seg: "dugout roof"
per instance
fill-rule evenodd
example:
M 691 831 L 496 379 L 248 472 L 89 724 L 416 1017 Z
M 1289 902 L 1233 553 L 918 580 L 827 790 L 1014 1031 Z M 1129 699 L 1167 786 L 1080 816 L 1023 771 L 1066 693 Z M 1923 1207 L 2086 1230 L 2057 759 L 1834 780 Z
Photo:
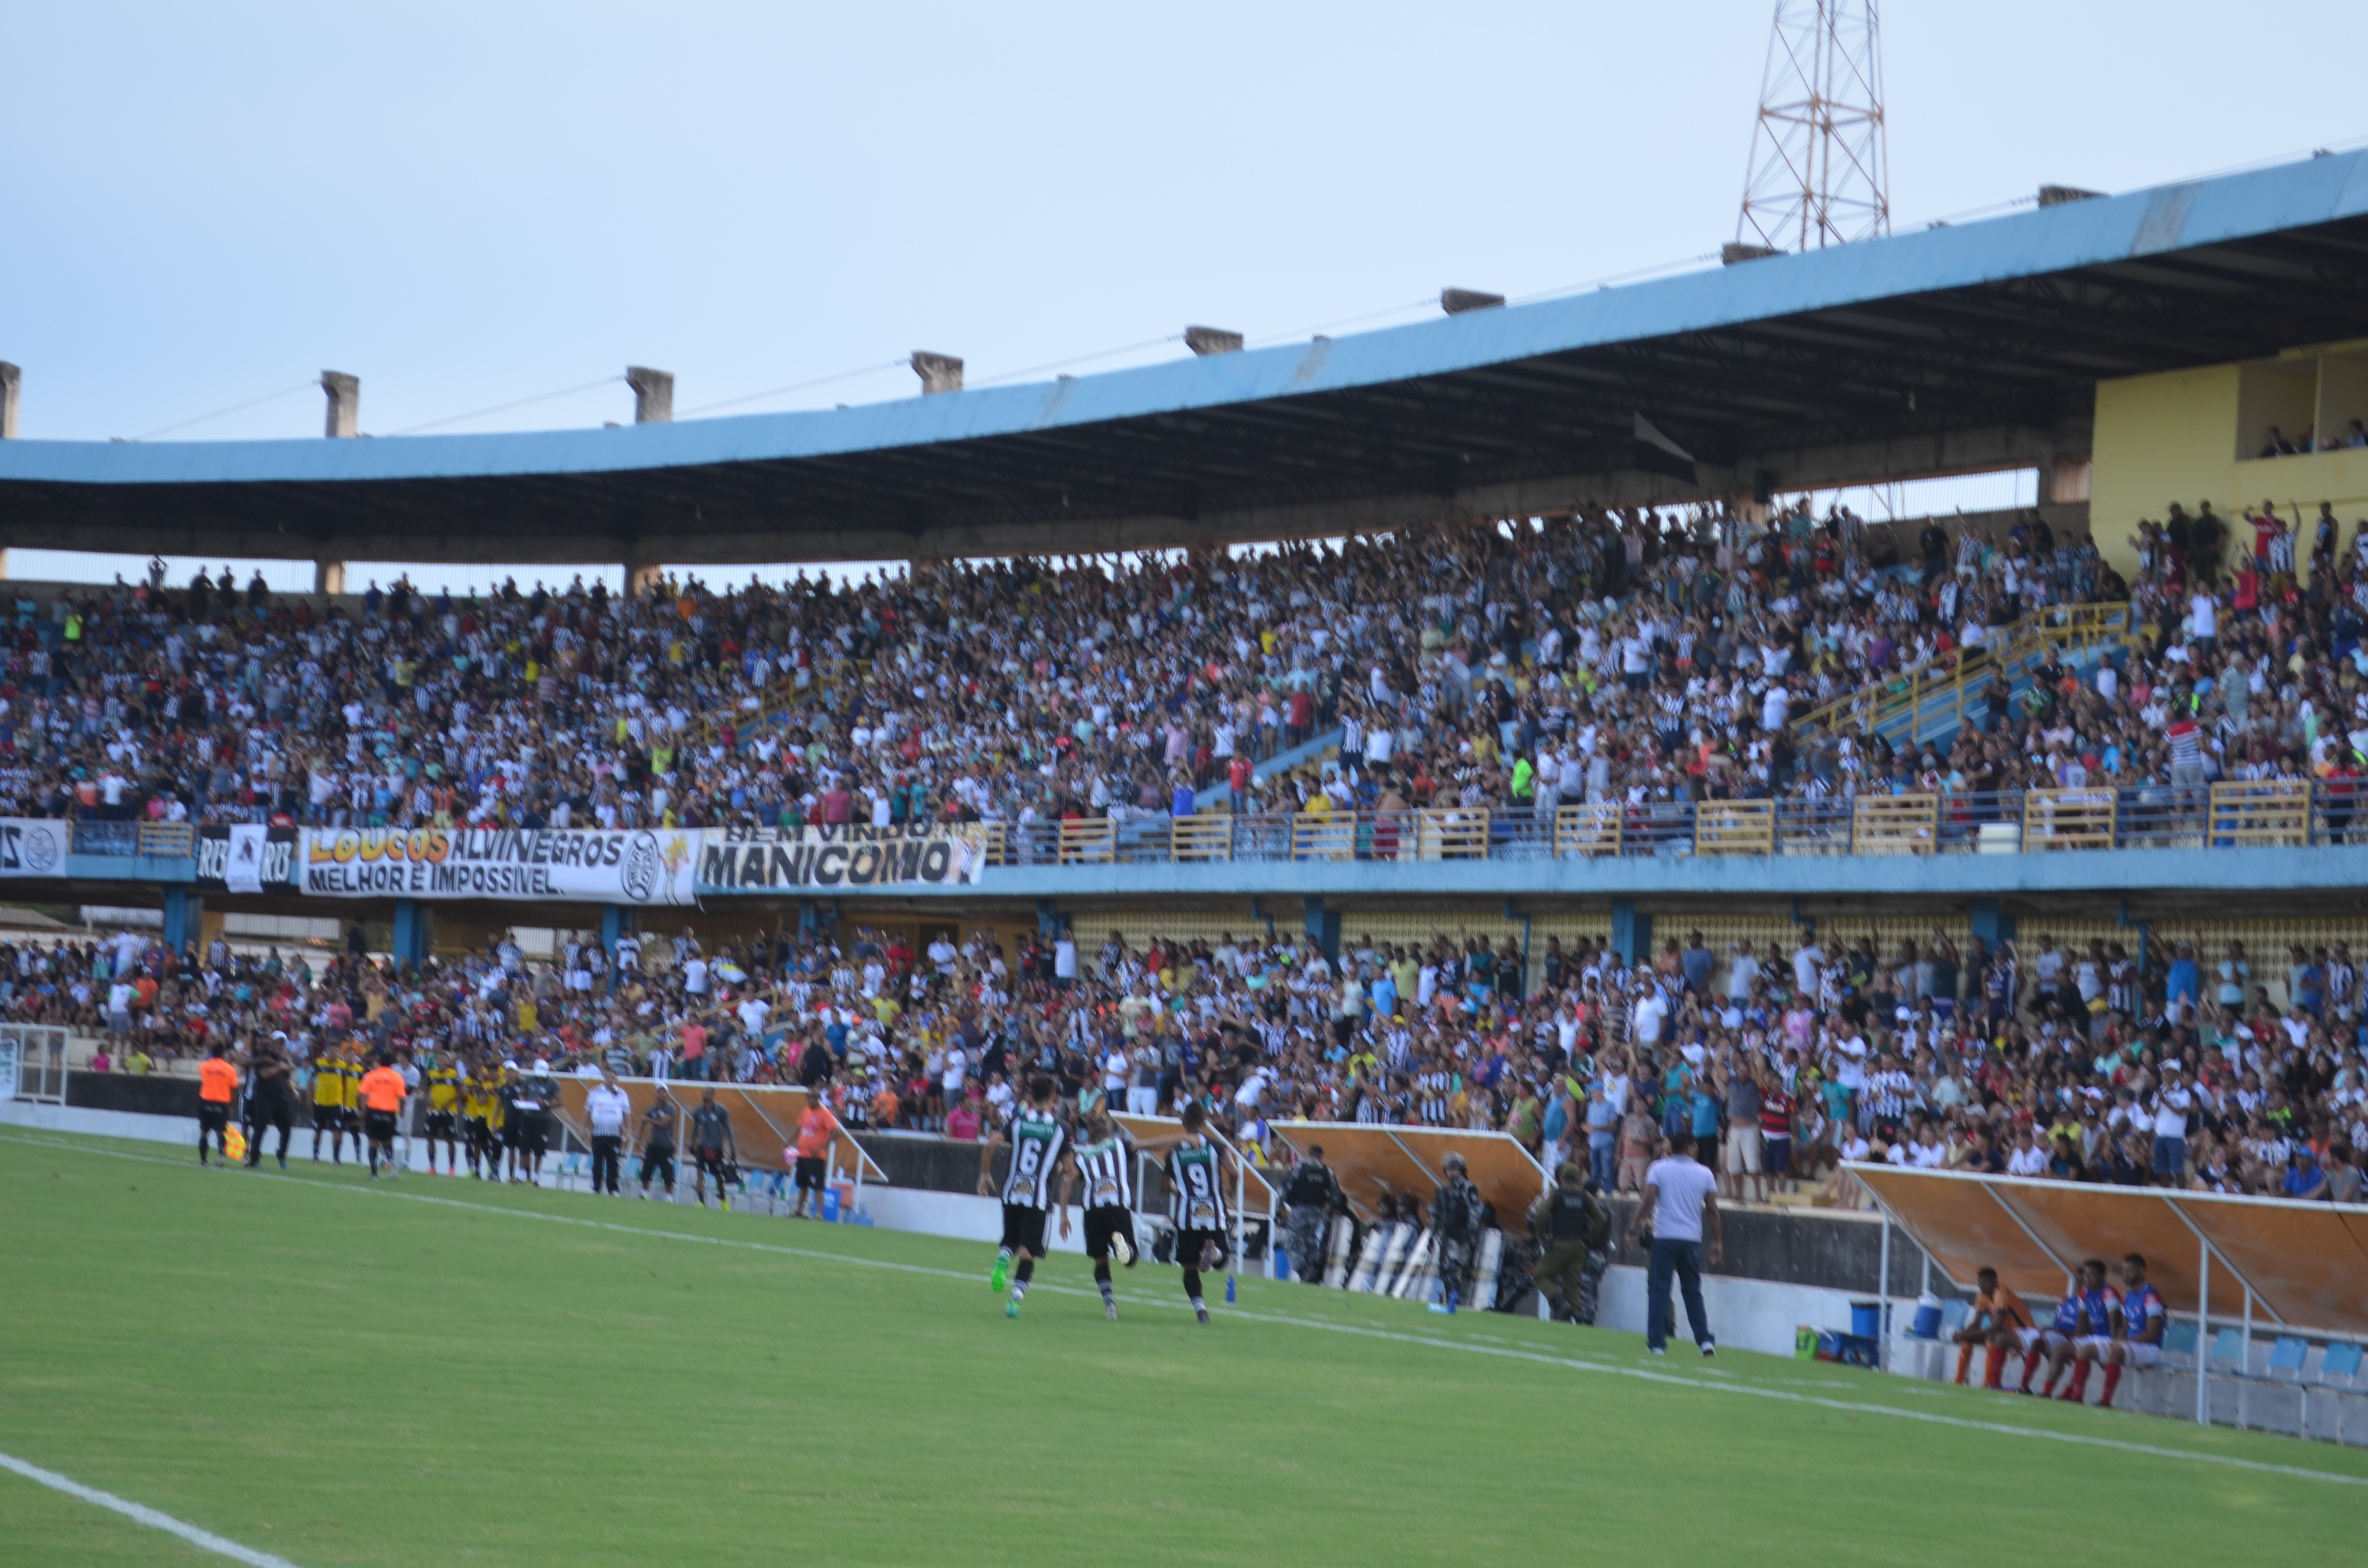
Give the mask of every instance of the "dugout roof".
M 1978 1268 L 1990 1266 L 2017 1291 L 2053 1299 L 2063 1293 L 2067 1274 L 2089 1257 L 2102 1258 L 2116 1279 L 2122 1255 L 2135 1251 L 2146 1257 L 2147 1276 L 2174 1312 L 2197 1311 L 2203 1260 L 2209 1252 L 2214 1317 L 2235 1318 L 2248 1287 L 2272 1324 L 2356 1336 L 2368 1333 L 2368 1208 L 2162 1189 L 2078 1184 L 1853 1164 L 1847 1167 L 1957 1285 L 1970 1289 Z
M 1969 431 L 2035 431 L 2087 415 L 2098 379 L 2258 357 L 2294 346 L 2368 336 L 2368 152 L 2359 152 L 1330 339 L 1031 384 L 920 396 L 836 411 L 748 415 L 611 429 L 368 439 L 199 443 L 0 442 L 0 544 L 329 559 L 696 562 L 1079 550 L 1387 527 L 1466 506 L 1566 505 L 1613 476 L 1654 470 L 1679 491 L 1820 482 L 1806 453 L 1832 453 L 1833 478 L 1896 478 L 1980 466 Z

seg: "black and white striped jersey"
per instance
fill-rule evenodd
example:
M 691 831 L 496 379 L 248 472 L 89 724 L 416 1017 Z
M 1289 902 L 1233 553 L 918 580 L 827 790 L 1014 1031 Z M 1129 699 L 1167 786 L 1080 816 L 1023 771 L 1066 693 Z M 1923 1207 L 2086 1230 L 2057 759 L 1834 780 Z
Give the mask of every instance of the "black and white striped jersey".
M 1204 1141 L 1197 1146 L 1180 1143 L 1171 1149 L 1167 1161 L 1167 1175 L 1170 1188 L 1170 1219 L 1181 1230 L 1223 1231 L 1227 1223 L 1217 1146 Z
M 1004 1203 L 1042 1209 L 1050 1208 L 1050 1180 L 1058 1162 L 1066 1132 L 1058 1119 L 1050 1113 L 1023 1106 L 1014 1117 L 1006 1132 L 1010 1145 L 1010 1164 L 1001 1196 Z
M 1096 1142 L 1078 1142 L 1071 1153 L 1077 1167 L 1084 1205 L 1088 1208 L 1110 1207 L 1133 1208 L 1134 1198 L 1132 1178 L 1133 1149 L 1122 1131 L 1113 1131 L 1108 1139 Z

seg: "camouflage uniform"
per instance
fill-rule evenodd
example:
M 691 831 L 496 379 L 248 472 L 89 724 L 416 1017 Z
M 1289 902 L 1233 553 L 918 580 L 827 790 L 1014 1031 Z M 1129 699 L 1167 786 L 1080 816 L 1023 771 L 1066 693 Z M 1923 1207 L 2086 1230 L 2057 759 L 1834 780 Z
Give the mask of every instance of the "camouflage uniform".
M 1483 1199 L 1475 1185 L 1462 1174 L 1452 1174 L 1439 1186 L 1432 1210 L 1435 1246 L 1443 1301 L 1449 1294 L 1465 1305 L 1489 1305 L 1471 1302 L 1472 1274 L 1479 1235 Z
M 1304 1281 L 1321 1285 L 1326 1265 L 1329 1221 L 1335 1211 L 1342 1206 L 1337 1176 L 1321 1162 L 1306 1161 L 1295 1170 L 1283 1194 L 1288 1209 L 1286 1226 L 1289 1257 L 1293 1277 Z

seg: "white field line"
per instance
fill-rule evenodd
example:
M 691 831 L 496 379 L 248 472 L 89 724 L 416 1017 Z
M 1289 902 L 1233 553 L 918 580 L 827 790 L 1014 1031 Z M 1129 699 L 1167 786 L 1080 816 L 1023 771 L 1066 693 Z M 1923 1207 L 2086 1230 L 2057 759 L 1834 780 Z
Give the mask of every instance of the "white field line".
M 2367 1488 L 2368 1477 L 2110 1437 L 1819 1395 L 1723 1378 L 1716 1381 L 1676 1372 L 1495 1345 L 1235 1307 L 1224 1314 L 1247 1320 L 1493 1357 L 1709 1392 L 1926 1424 Z M 384 1184 L 365 1187 L 315 1180 L 290 1173 L 287 1178 L 313 1187 L 636 1236 L 669 1240 L 934 1277 L 974 1284 L 976 1273 L 855 1256 L 835 1251 L 713 1236 L 498 1206 L 406 1190 Z M 190 1162 L 2 1132 L 0 1141 L 194 1170 Z M 1156 1297 L 1131 1299 L 1131 1303 L 1184 1310 L 1188 1303 Z M 1097 1292 L 1046 1283 L 1030 1289 L 1086 1298 Z
M 176 1536 L 201 1549 L 256 1568 L 296 1568 L 284 1558 L 256 1551 L 155 1510 L 0 1452 L 0 1468 L 75 1498 L 113 1511 L 143 1525 Z

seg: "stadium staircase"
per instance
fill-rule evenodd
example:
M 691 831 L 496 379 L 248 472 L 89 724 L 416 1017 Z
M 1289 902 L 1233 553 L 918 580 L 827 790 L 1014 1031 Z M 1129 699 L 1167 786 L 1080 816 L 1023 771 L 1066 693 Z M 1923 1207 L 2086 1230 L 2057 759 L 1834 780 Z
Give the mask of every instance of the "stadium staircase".
M 1793 722 L 1795 734 L 1804 736 L 1818 733 L 1881 736 L 1896 745 L 1950 742 L 1972 713 L 1978 711 L 1992 679 L 2003 673 L 2010 697 L 2028 691 L 2037 669 L 2053 654 L 2084 675 L 2130 644 L 2133 624 L 2126 603 L 2100 603 L 2049 607 L 1998 630 L 1981 645 L 1951 661 L 1930 661 L 1804 713 Z

